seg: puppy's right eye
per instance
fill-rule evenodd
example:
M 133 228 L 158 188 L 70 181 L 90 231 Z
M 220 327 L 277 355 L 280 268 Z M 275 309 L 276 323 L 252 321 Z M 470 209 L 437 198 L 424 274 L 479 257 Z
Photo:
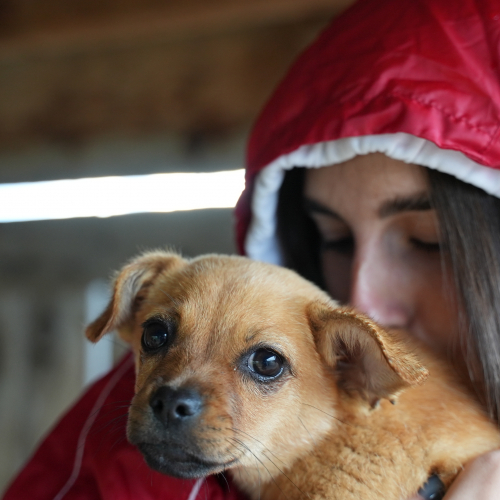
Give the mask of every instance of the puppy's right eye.
M 248 360 L 248 365 L 251 371 L 261 377 L 268 379 L 274 379 L 283 373 L 283 359 L 279 354 L 272 350 L 265 348 L 260 348 L 251 354 Z
M 153 352 L 158 350 L 166 345 L 170 342 L 172 334 L 171 331 L 171 327 L 163 322 L 153 321 L 143 325 L 143 333 L 141 341 L 142 347 L 145 352 Z

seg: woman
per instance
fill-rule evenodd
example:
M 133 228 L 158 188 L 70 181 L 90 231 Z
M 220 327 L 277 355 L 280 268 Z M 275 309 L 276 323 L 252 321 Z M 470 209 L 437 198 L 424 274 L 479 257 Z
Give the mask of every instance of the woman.
M 353 304 L 387 326 L 406 328 L 440 353 L 450 353 L 459 373 L 475 388 L 493 418 L 498 420 L 500 400 L 500 325 L 497 312 L 499 278 L 492 269 L 499 269 L 500 175 L 500 148 L 498 121 L 500 114 L 499 46 L 498 42 L 500 11 L 497 3 L 486 1 L 452 3 L 438 0 L 404 2 L 362 0 L 335 21 L 297 61 L 264 110 L 255 127 L 249 145 L 246 193 L 238 206 L 240 248 L 254 258 L 287 265 L 327 289 L 337 299 Z M 445 498 L 494 498 L 488 488 L 500 488 L 499 473 L 489 474 L 500 457 L 496 452 L 474 464 Z
M 496 312 L 500 247 L 496 221 L 500 216 L 500 176 L 495 167 L 500 167 L 500 49 L 500 10 L 492 0 L 450 2 L 446 0 L 362 0 L 337 19 L 299 59 L 265 108 L 249 142 L 247 187 L 237 207 L 239 249 L 250 257 L 290 266 L 327 289 L 337 299 L 357 306 L 385 325 L 404 327 L 439 352 L 450 354 L 460 376 L 475 389 L 494 419 L 498 419 L 500 400 L 500 327 Z M 110 374 L 91 388 L 52 432 L 6 494 L 5 498 L 103 499 L 206 498 L 238 498 L 234 488 L 227 490 L 218 478 L 195 482 L 180 481 L 147 471 L 138 452 L 125 442 L 123 426 L 108 426 L 131 396 L 134 378 L 130 361 L 126 359 Z M 500 488 L 500 456 L 496 451 L 474 461 L 463 471 L 444 499 L 495 499 Z M 434 479 L 419 498 L 438 498 Z

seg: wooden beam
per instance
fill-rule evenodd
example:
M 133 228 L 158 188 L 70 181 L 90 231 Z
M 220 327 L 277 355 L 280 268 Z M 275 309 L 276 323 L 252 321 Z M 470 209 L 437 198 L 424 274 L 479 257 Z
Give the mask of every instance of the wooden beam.
M 70 52 L 95 49 L 101 50 L 127 44 L 131 41 L 174 40 L 198 37 L 230 31 L 239 31 L 258 26 L 273 24 L 284 24 L 300 20 L 323 17 L 327 20 L 351 4 L 354 0 L 216 0 L 200 2 L 195 0 L 179 0 L 175 2 L 169 2 L 167 6 L 142 8 L 139 1 L 136 9 L 127 9 L 125 14 L 121 13 L 120 6 L 116 4 L 116 10 L 110 9 L 87 16 L 70 15 L 58 16 L 57 8 L 53 14 L 54 20 L 47 15 L 41 16 L 47 19 L 45 24 L 31 23 L 24 24 L 11 21 L 0 38 L 0 60 L 10 60 L 33 56 L 53 56 Z
M 0 150 L 37 143 L 52 142 L 70 144 L 107 136 L 134 136 L 148 134 L 178 134 L 194 140 L 226 135 L 248 128 L 271 91 L 296 55 L 340 9 L 353 0 L 171 0 L 160 7 L 151 5 L 156 0 L 144 0 L 145 9 L 139 10 L 137 0 L 88 0 L 91 14 L 79 18 L 72 9 L 75 3 L 64 0 L 25 3 L 38 8 L 47 7 L 47 13 L 31 12 L 32 20 L 13 16 L 0 38 Z M 71 11 L 59 16 L 60 1 Z M 126 6 L 123 13 L 114 15 L 119 3 Z M 103 11 L 91 9 L 101 1 Z M 15 5 L 25 5 L 17 0 L 10 0 Z

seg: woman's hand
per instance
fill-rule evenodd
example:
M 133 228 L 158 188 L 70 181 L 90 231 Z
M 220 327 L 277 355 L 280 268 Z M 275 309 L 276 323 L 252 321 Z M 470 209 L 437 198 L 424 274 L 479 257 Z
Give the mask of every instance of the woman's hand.
M 459 474 L 447 493 L 442 500 L 497 500 L 500 496 L 500 450 L 496 450 L 478 457 L 465 466 L 464 470 Z M 414 496 L 409 500 L 432 500 L 432 492 L 430 496 Z
M 498 499 L 500 495 L 500 449 L 492 452 L 482 455 L 469 463 L 459 475 L 450 488 L 443 500 L 491 500 Z

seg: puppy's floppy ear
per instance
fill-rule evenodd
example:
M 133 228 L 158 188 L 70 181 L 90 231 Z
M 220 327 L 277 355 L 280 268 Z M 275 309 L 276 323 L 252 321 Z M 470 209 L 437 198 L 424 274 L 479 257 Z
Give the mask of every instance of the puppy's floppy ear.
M 337 372 L 339 386 L 349 393 L 357 392 L 374 408 L 381 399 L 386 398 L 394 402 L 397 396 L 404 388 L 422 383 L 429 374 L 407 345 L 393 333 L 387 332 L 367 317 L 348 308 L 321 303 L 314 303 L 309 306 L 308 312 L 310 324 L 319 353 L 327 364 Z
M 115 279 L 112 298 L 103 313 L 87 327 L 85 333 L 88 339 L 96 343 L 102 336 L 111 331 L 125 326 L 131 320 L 140 303 L 144 298 L 144 293 L 160 274 L 166 271 L 181 266 L 185 262 L 178 254 L 162 252 L 148 252 L 133 260 L 120 271 Z

